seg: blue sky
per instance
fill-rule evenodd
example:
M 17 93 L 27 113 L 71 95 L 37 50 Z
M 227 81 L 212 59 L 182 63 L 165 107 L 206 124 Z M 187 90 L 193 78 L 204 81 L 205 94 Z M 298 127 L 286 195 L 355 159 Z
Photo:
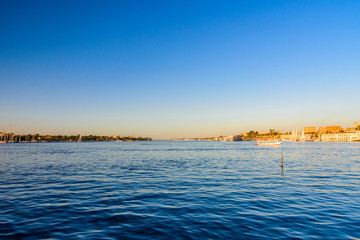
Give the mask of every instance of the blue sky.
M 341 124 L 345 127 L 352 126 L 355 120 L 360 121 L 359 106 L 360 72 L 360 1 L 270 1 L 0 1 L 0 80 L 1 91 L 0 112 L 0 129 L 10 130 L 23 133 L 131 135 L 158 138 L 210 136 L 233 134 L 251 130 L 267 130 L 271 128 L 287 131 L 297 127 Z

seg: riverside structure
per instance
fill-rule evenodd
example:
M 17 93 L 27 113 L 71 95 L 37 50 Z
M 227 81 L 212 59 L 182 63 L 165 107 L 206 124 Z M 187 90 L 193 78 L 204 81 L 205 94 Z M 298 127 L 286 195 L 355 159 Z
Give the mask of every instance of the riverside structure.
M 340 126 L 334 126 L 320 127 L 316 132 L 316 127 L 305 127 L 301 133 L 298 133 L 297 129 L 293 130 L 291 134 L 281 135 L 281 141 L 313 141 L 336 142 L 353 142 L 360 141 L 360 128 L 357 121 L 354 122 L 355 127 L 345 129 Z

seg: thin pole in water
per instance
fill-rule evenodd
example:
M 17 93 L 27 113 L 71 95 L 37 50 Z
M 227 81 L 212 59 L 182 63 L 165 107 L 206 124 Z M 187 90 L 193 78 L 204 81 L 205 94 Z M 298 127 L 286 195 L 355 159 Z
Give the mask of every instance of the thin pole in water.
M 282 178 L 284 173 L 283 166 L 283 153 L 281 153 L 281 172 Z

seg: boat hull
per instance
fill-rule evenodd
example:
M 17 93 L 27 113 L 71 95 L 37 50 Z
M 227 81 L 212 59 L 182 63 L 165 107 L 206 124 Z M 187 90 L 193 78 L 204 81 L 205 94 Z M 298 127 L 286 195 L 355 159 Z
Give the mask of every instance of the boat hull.
M 281 141 L 274 140 L 276 141 L 258 141 L 257 140 L 256 145 L 261 146 L 279 146 L 281 143 Z

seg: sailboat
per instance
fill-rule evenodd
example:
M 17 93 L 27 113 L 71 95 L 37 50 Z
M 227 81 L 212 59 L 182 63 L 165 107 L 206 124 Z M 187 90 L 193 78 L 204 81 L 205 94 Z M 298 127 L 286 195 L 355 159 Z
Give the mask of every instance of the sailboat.
M 297 128 L 293 130 L 292 133 L 292 141 L 298 141 L 299 140 L 299 136 Z
M 80 134 L 77 142 L 82 142 L 81 136 Z

